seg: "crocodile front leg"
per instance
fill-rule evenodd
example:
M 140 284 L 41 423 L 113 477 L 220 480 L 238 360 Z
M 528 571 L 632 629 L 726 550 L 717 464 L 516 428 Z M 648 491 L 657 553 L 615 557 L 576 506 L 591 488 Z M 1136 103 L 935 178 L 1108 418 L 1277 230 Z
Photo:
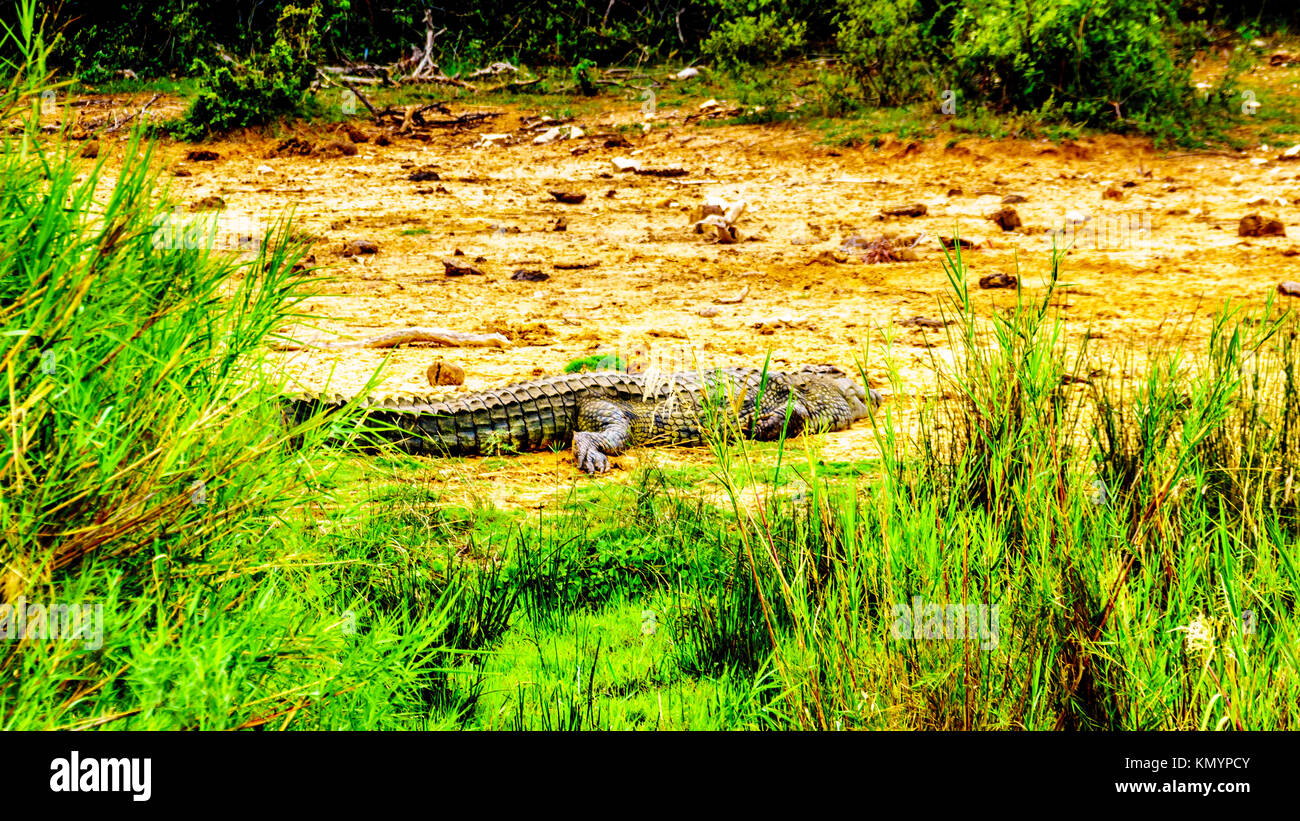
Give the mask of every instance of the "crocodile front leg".
M 617 401 L 599 398 L 586 398 L 579 403 L 577 424 L 573 438 L 573 450 L 578 467 L 586 473 L 603 473 L 609 470 L 609 455 L 617 455 L 632 443 L 632 412 Z

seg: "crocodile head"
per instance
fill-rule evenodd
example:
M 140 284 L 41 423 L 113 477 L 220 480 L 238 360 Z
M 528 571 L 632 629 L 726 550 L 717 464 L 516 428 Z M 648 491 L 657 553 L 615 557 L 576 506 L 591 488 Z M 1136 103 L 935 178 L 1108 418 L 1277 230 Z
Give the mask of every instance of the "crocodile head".
M 870 413 L 867 402 L 878 404 L 880 400 L 879 394 L 873 391 L 868 392 L 861 383 L 844 372 L 831 366 L 806 366 L 801 370 L 790 375 L 791 386 L 795 389 L 805 410 L 805 427 L 835 431 L 847 429 L 854 422 L 868 417 Z
M 786 435 L 796 436 L 803 432 L 846 430 L 856 421 L 870 416 L 868 402 L 879 404 L 880 396 L 875 390 L 869 392 L 857 381 L 841 370 L 830 366 L 806 366 L 801 371 L 781 375 L 769 382 L 770 390 L 757 414 L 756 439 L 776 439 L 784 431 Z M 789 419 L 787 424 L 787 406 L 789 410 Z

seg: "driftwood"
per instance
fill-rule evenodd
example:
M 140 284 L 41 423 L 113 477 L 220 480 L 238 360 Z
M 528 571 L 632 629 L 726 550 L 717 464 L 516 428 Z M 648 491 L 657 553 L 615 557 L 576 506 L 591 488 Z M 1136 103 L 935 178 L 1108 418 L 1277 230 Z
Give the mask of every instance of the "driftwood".
M 436 345 L 452 347 L 509 347 L 510 341 L 500 333 L 477 334 L 432 327 L 411 327 L 397 330 L 363 340 L 342 342 L 329 340 L 301 340 L 285 339 L 272 345 L 275 350 L 288 351 L 311 349 L 385 348 L 414 343 L 430 343 Z

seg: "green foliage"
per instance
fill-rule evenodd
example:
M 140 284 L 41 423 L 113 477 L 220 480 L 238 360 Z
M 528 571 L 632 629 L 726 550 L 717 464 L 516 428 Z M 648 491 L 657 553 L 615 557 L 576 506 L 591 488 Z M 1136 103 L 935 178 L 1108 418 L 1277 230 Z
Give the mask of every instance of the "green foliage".
M 780 3 L 770 2 L 724 3 L 722 12 L 714 30 L 700 45 L 701 53 L 724 70 L 735 72 L 749 66 L 779 62 L 803 48 L 806 39 L 807 23 L 786 18 Z
M 1192 85 L 1189 58 L 1175 47 L 1180 28 L 1177 18 L 1177 4 L 1168 0 L 1144 0 L 1120 3 L 1109 0 L 1068 0 L 1029 10 L 1020 0 L 983 0 L 960 7 L 953 25 L 953 71 L 967 97 L 999 108 L 1041 112 L 1045 116 L 1110 128 L 1129 128 L 1160 133 L 1186 131 L 1203 108 Z M 1230 95 L 1229 76 L 1214 94 L 1220 102 Z
M 593 96 L 597 93 L 598 89 L 590 76 L 590 70 L 596 67 L 593 61 L 584 58 L 571 68 L 571 76 L 575 84 L 584 96 Z
M 929 78 L 935 69 L 937 46 L 929 32 L 930 26 L 919 0 L 839 0 L 838 6 L 836 43 L 848 74 L 860 84 L 865 98 L 873 104 L 895 105 L 914 100 L 933 90 Z
M 626 361 L 617 354 L 596 354 L 575 359 L 566 364 L 564 368 L 564 373 L 576 373 L 584 371 L 613 370 L 626 370 Z
M 303 96 L 314 76 L 316 63 L 314 57 L 321 3 L 317 0 L 310 7 L 285 6 L 277 23 L 276 36 L 268 52 L 252 61 L 249 65 L 223 64 L 214 67 L 196 60 L 195 67 L 202 73 L 201 89 L 184 118 L 173 127 L 173 133 L 181 139 L 192 140 L 242 127 L 262 124 L 302 111 Z

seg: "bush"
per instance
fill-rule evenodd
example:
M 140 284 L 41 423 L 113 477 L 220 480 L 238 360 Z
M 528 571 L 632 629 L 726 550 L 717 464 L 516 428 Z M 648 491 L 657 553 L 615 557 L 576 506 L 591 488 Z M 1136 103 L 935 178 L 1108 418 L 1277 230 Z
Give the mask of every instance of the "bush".
M 930 22 L 923 13 L 920 0 L 839 0 L 838 29 L 836 40 L 849 75 L 858 82 L 867 100 L 878 104 L 895 105 L 917 99 L 928 91 L 927 75 L 932 72 L 932 55 L 927 34 Z
M 807 24 L 801 21 L 784 20 L 776 11 L 764 11 L 757 15 L 748 14 L 723 20 L 701 45 L 701 53 L 721 68 L 733 71 L 751 65 L 775 63 L 797 52 L 804 46 Z
M 201 89 L 186 115 L 173 129 L 177 137 L 190 140 L 199 139 L 211 133 L 267 123 L 279 117 L 300 113 L 304 94 L 314 78 L 315 66 L 314 53 L 320 7 L 318 0 L 308 8 L 289 6 L 282 11 L 278 21 L 276 38 L 268 53 L 245 66 L 234 63 L 213 68 L 197 59 L 194 66 L 202 74 Z
M 956 74 L 967 93 L 1000 109 L 1033 111 L 1095 126 L 1144 129 L 1189 120 L 1199 112 L 1188 59 L 1174 45 L 1179 29 L 1176 3 L 1165 0 L 1066 0 L 1036 8 L 1032 14 L 1017 0 L 978 0 L 959 9 L 953 27 L 953 57 Z

